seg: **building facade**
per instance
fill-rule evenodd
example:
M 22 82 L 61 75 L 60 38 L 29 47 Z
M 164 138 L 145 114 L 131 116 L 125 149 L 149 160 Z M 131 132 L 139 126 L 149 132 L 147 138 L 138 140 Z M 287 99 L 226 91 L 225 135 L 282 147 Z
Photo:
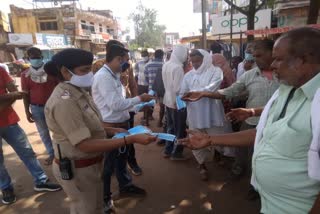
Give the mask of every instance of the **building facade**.
M 35 45 L 59 46 L 60 49 L 62 45 L 71 46 L 84 49 L 93 52 L 94 54 L 101 51 L 105 51 L 105 43 L 110 39 L 117 38 L 118 30 L 118 26 L 117 21 L 113 18 L 112 11 L 107 10 L 99 11 L 84 11 L 77 8 L 75 4 L 71 4 L 69 5 L 61 5 L 61 7 L 33 9 L 27 9 L 19 8 L 13 5 L 10 5 L 11 13 L 11 20 L 13 32 L 17 34 L 32 34 L 33 40 Z M 57 47 L 49 47 L 53 49 Z M 47 44 L 49 40 L 51 43 Z M 45 39 L 49 37 L 51 39 Z

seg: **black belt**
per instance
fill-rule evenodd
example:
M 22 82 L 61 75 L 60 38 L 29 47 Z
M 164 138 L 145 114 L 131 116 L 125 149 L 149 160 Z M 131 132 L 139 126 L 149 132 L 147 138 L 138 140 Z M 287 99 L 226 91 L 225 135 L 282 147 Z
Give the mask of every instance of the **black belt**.
M 29 104 L 32 105 L 40 107 L 44 107 L 46 105 L 44 104 Z

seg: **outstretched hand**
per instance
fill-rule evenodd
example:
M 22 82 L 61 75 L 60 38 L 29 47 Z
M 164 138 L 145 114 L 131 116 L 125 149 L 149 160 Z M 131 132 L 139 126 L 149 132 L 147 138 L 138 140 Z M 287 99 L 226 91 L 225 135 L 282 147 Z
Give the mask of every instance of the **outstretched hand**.
M 236 109 L 231 109 L 231 111 L 230 112 L 226 114 L 226 118 L 231 122 L 240 122 L 244 121 L 248 118 L 252 116 L 252 110 L 244 108 L 238 108 Z
M 203 96 L 202 97 L 202 92 L 189 92 L 185 94 L 184 94 L 181 99 L 184 101 L 193 102 L 200 100 Z
M 197 131 L 191 130 L 187 130 L 189 137 L 179 140 L 179 143 L 193 150 L 201 149 L 206 147 L 210 146 L 211 142 L 210 141 L 210 136 L 204 133 Z
M 129 140 L 132 140 L 133 144 L 134 143 L 145 145 L 149 144 L 156 141 L 157 140 L 157 136 L 155 136 L 148 134 L 136 134 L 138 135 L 133 135 L 128 137 Z

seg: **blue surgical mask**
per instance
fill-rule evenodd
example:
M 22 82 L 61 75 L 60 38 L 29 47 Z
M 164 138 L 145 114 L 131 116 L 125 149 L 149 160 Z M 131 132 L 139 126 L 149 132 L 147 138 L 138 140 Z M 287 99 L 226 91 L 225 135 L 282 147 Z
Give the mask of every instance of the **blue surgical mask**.
M 72 72 L 68 69 L 69 72 L 72 76 L 69 82 L 73 85 L 82 88 L 87 88 L 92 86 L 93 82 L 93 74 L 94 73 L 90 72 L 84 75 L 77 75 Z
M 32 67 L 37 68 L 41 67 L 43 64 L 43 59 L 42 58 L 40 59 L 29 59 L 30 63 Z
M 176 140 L 176 136 L 171 134 L 163 133 L 152 133 L 152 135 L 157 136 L 159 139 L 168 141 L 173 142 Z
M 180 96 L 178 96 L 177 95 L 176 100 L 177 109 L 180 110 L 184 108 L 186 108 L 186 102 L 182 100 Z
M 245 60 L 248 61 L 254 61 L 254 59 L 253 55 L 249 53 L 245 53 Z
M 152 133 L 152 131 L 144 126 L 138 125 L 140 126 L 135 126 L 135 127 L 128 130 L 128 131 L 131 135 L 138 134 L 148 134 Z
M 127 62 L 122 62 L 124 63 L 121 63 L 122 72 L 125 72 L 130 66 L 131 65 Z
M 149 90 L 148 94 L 152 96 L 155 96 L 156 92 L 152 90 Z

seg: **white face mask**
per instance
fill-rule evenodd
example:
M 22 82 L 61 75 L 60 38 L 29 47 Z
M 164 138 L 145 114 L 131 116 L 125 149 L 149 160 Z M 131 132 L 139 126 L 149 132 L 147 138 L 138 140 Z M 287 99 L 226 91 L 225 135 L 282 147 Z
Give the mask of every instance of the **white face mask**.
M 87 88 L 92 86 L 93 82 L 93 76 L 94 76 L 92 72 L 90 72 L 84 75 L 77 75 L 73 73 L 68 69 L 69 72 L 72 76 L 69 82 L 73 85 L 82 88 Z
M 142 60 L 146 62 L 147 61 L 149 60 L 149 57 L 142 57 Z

